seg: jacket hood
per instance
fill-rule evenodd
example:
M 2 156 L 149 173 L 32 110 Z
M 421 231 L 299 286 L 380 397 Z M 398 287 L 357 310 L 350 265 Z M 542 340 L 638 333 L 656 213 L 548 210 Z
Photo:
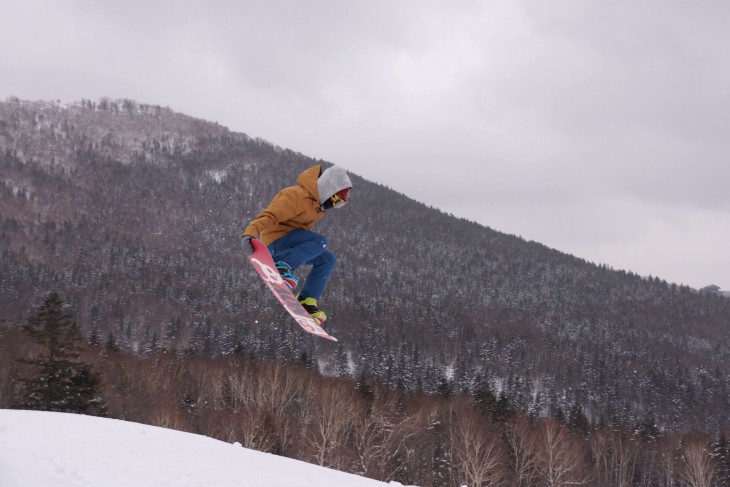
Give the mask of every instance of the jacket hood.
M 334 194 L 344 189 L 351 188 L 352 186 L 351 180 L 345 170 L 338 166 L 332 166 L 323 171 L 317 182 L 317 193 L 321 204 L 326 201 Z
M 300 174 L 297 179 L 297 183 L 305 189 L 315 201 L 318 197 L 318 180 L 322 172 L 321 166 L 317 165 L 309 168 Z

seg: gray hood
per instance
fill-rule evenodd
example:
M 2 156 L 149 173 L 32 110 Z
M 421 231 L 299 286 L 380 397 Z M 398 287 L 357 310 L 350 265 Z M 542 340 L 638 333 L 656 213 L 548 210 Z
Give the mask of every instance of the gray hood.
M 322 204 L 328 200 L 334 194 L 344 189 L 353 187 L 351 181 L 345 170 L 338 166 L 331 166 L 325 170 L 317 180 L 317 187 L 320 204 Z

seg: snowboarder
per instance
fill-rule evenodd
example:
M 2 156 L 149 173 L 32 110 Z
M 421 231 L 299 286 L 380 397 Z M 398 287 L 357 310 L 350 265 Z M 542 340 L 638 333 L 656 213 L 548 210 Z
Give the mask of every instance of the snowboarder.
M 260 239 L 267 247 L 279 272 L 292 290 L 298 285 L 298 280 L 293 271 L 303 265 L 313 265 L 302 288 L 297 296 L 298 301 L 312 317 L 321 325 L 326 319 L 326 314 L 318 308 L 318 302 L 335 267 L 336 257 L 327 247 L 327 238 L 311 231 L 312 227 L 323 218 L 327 210 L 342 207 L 348 200 L 352 184 L 345 170 L 337 166 L 332 166 L 324 170 L 318 165 L 305 170 L 298 176 L 297 185 L 284 188 L 273 199 L 267 208 L 260 213 L 243 231 L 241 245 L 244 252 L 249 256 L 253 251 L 251 239 Z

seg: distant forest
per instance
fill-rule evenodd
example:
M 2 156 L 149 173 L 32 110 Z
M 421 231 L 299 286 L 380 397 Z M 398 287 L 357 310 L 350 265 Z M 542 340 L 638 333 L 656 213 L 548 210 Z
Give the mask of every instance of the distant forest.
M 357 381 L 323 376 L 307 355 L 285 360 L 262 359 L 242 350 L 214 358 L 158 350 L 139 354 L 120 351 L 112 339 L 101 345 L 88 345 L 61 297 L 51 293 L 22 327 L 0 324 L 0 408 L 14 407 L 106 416 L 202 434 L 251 448 L 297 459 L 385 481 L 430 487 L 462 485 L 500 487 L 586 486 L 593 487 L 640 486 L 666 487 L 675 486 L 719 487 L 730 485 L 730 443 L 724 435 L 661 433 L 648 423 L 635 431 L 591 423 L 577 407 L 563 416 L 530 417 L 512 409 L 503 394 L 497 397 L 487 389 L 478 389 L 469 395 L 452 393 L 446 383 L 434 395 L 391 388 L 362 376 Z

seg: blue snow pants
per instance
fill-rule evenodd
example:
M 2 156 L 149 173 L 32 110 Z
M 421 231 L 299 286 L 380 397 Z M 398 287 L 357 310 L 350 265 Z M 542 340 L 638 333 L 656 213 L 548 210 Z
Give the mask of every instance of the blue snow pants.
M 336 256 L 327 249 L 327 239 L 322 235 L 303 229 L 295 229 L 287 234 L 268 245 L 268 249 L 272 256 L 275 263 L 281 261 L 285 262 L 295 269 L 303 265 L 313 265 L 299 294 L 299 300 L 311 297 L 319 300 L 336 265 Z

